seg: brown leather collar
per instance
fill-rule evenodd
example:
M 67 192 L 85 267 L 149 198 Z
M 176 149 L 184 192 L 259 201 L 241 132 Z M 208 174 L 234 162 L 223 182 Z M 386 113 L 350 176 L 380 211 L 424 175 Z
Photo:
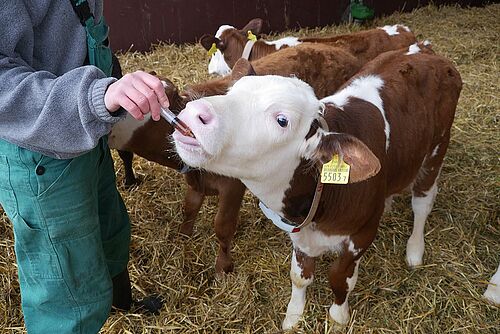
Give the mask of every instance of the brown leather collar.
M 259 205 L 262 211 L 268 219 L 272 220 L 275 225 L 281 229 L 286 231 L 290 233 L 297 233 L 302 229 L 310 224 L 313 220 L 318 208 L 322 193 L 323 189 L 323 183 L 321 183 L 320 178 L 318 178 L 312 203 L 307 216 L 301 224 L 297 225 L 285 218 L 280 216 L 275 212 L 268 208 L 264 203 L 260 202 Z M 321 126 L 325 131 L 329 131 L 328 125 L 325 120 L 321 115 L 318 119 Z

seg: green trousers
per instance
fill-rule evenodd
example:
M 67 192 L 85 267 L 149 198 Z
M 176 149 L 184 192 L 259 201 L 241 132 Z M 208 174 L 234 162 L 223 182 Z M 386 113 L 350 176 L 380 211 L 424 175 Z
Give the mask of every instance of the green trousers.
M 108 317 L 112 302 L 112 277 L 125 270 L 127 265 L 130 237 L 130 222 L 122 199 L 116 188 L 113 164 L 106 138 L 102 138 L 95 149 L 79 157 L 66 160 L 55 159 L 30 151 L 0 140 L 0 202 L 12 223 L 15 239 L 15 247 L 21 291 L 22 307 L 28 333 L 58 333 L 97 333 Z

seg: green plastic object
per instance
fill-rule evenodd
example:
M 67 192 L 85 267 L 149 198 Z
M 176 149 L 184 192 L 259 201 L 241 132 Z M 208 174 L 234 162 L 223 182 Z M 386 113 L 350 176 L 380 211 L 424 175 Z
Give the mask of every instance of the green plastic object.
M 364 5 L 358 1 L 352 1 L 351 4 L 351 16 L 355 19 L 361 20 L 365 20 L 370 19 L 374 17 L 374 10 Z

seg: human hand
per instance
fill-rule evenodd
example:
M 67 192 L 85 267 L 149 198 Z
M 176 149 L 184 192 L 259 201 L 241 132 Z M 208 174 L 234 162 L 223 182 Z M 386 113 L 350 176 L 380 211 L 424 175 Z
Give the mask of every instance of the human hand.
M 156 121 L 160 119 L 160 105 L 166 108 L 169 108 L 169 100 L 165 93 L 164 87 L 160 80 L 155 76 L 142 71 L 137 71 L 125 75 L 120 79 L 109 86 L 104 97 L 105 106 L 110 113 L 116 112 L 121 107 L 128 111 L 135 119 L 140 120 L 144 119 L 144 115 L 151 112 L 152 119 Z

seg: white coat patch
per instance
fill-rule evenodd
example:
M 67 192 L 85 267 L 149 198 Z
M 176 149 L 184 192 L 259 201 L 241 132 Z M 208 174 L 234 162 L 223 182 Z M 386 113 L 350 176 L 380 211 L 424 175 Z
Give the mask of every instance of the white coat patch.
M 437 144 L 435 148 L 433 150 L 430 157 L 431 157 L 431 158 L 436 156 L 437 155 L 439 150 L 440 144 Z
M 133 135 L 136 130 L 144 125 L 150 118 L 150 113 L 144 115 L 144 119 L 140 121 L 135 119 L 131 114 L 127 113 L 126 117 L 124 119 L 113 125 L 112 129 L 109 136 L 109 141 L 108 143 L 110 148 L 117 149 L 119 150 L 124 148 L 125 145 L 129 142 Z
M 379 92 L 384 83 L 380 77 L 372 75 L 369 75 L 364 77 L 360 77 L 356 79 L 348 86 L 339 92 L 331 96 L 325 97 L 320 101 L 324 103 L 332 103 L 342 110 L 344 105 L 348 102 L 349 98 L 354 97 L 370 102 L 378 108 L 383 118 L 385 126 L 384 130 L 386 138 L 386 151 L 388 150 L 390 141 L 390 126 L 386 116 L 381 97 Z
M 295 46 L 300 44 L 303 43 L 299 41 L 297 37 L 287 37 L 272 41 L 264 41 L 266 44 L 275 46 L 276 50 L 278 50 L 283 46 L 285 45 L 290 46 Z
M 312 223 L 305 227 L 299 232 L 289 234 L 295 248 L 299 249 L 309 257 L 317 257 L 325 253 L 330 252 L 338 253 L 347 244 L 349 251 L 357 252 L 353 245 L 350 245 L 352 242 L 349 236 L 343 235 L 327 235 L 316 229 L 316 223 Z
M 382 29 L 383 30 L 390 36 L 398 35 L 400 33 L 396 30 L 400 27 L 409 32 L 410 32 L 410 29 L 406 26 L 398 24 L 390 26 L 388 25 L 387 25 L 383 27 L 379 27 L 378 29 Z
M 410 55 L 414 54 L 419 53 L 421 49 L 418 47 L 417 43 L 413 43 L 415 44 L 410 45 L 407 53 L 406 54 L 406 55 Z

